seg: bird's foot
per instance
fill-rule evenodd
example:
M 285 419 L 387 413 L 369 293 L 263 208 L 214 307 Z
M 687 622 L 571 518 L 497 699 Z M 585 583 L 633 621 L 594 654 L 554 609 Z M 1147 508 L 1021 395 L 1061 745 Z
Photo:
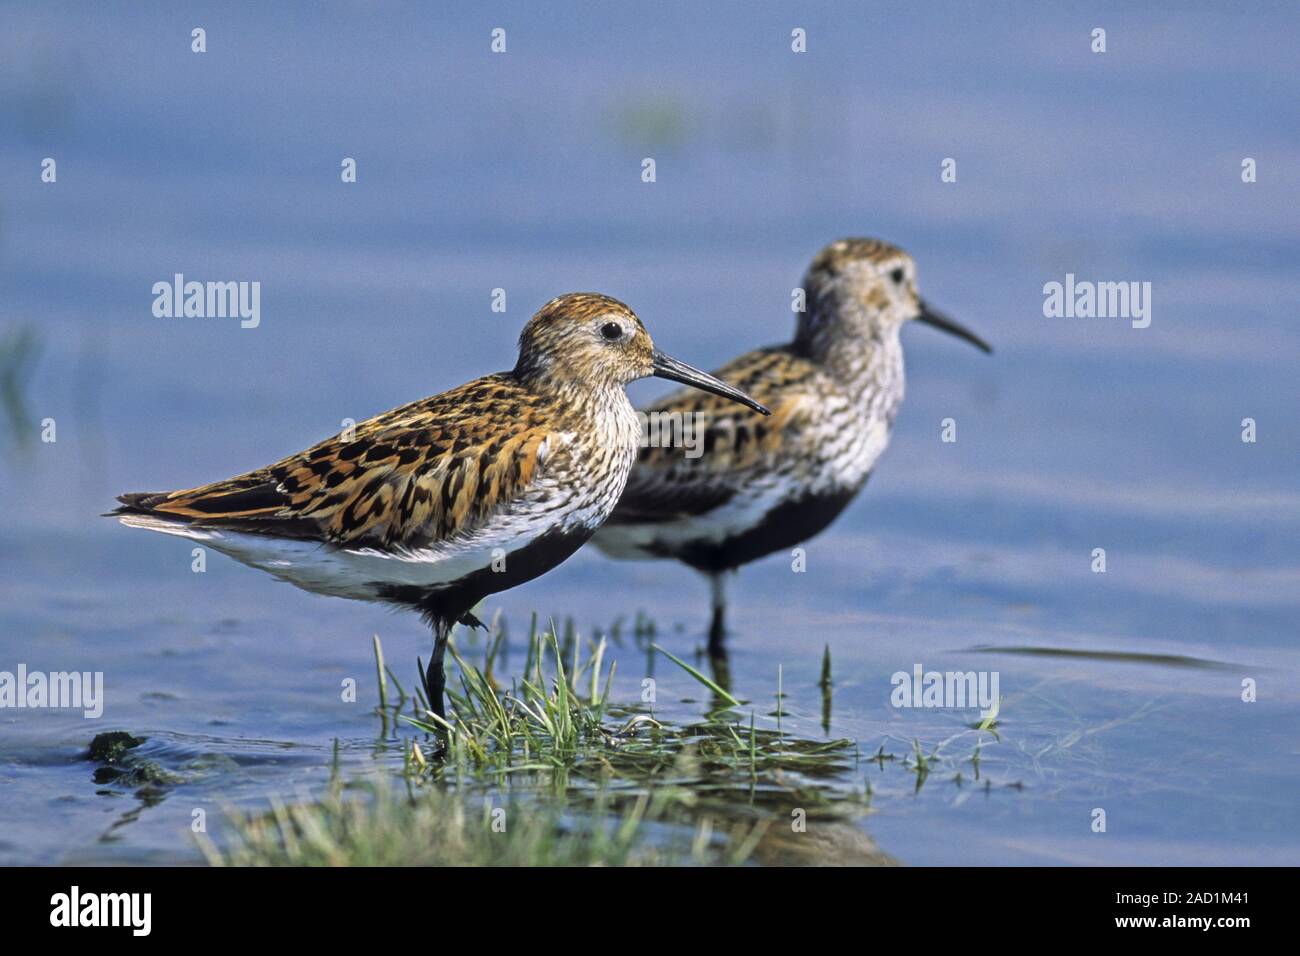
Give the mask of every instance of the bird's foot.
M 489 628 L 480 619 L 471 612 L 465 612 L 459 619 L 458 623 L 473 628 L 478 628 L 488 632 Z

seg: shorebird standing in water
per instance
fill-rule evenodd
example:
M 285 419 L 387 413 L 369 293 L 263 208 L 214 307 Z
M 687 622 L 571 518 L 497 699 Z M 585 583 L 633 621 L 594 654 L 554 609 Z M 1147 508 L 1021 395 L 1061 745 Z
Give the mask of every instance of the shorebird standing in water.
M 715 373 L 750 393 L 773 410 L 770 420 L 685 391 L 677 392 L 646 409 L 703 424 L 703 455 L 693 458 L 674 447 L 643 447 L 618 507 L 593 540 L 608 555 L 623 558 L 676 558 L 708 576 L 713 586 L 709 652 L 721 656 L 725 631 L 725 576 L 762 556 L 794 547 L 825 529 L 860 491 L 886 445 L 904 393 L 904 367 L 900 331 L 905 323 L 915 319 L 955 335 L 988 352 L 992 350 L 981 338 L 925 304 L 916 291 L 913 261 L 903 250 L 875 239 L 846 239 L 828 245 L 813 259 L 804 281 L 806 304 L 791 343 L 754 350 L 729 362 Z
M 601 294 L 564 295 L 546 304 L 523 328 L 516 367 L 391 410 L 276 463 L 230 479 L 187 490 L 122 495 L 114 513 L 124 524 L 188 537 L 311 592 L 405 606 L 419 611 L 434 629 L 434 648 L 424 679 L 429 706 L 443 718 L 444 650 L 454 623 L 478 624 L 471 611 L 481 599 L 539 576 L 571 556 L 609 515 L 623 490 L 643 432 L 623 386 L 651 374 L 683 383 L 766 414 L 766 409 L 740 391 L 655 349 L 639 318 L 624 304 Z

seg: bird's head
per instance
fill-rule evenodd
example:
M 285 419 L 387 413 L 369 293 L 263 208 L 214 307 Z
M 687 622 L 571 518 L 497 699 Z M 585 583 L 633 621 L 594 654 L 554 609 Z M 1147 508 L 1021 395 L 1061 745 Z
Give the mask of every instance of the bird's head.
M 567 390 L 591 390 L 624 386 L 640 378 L 658 376 L 732 399 L 766 414 L 767 410 L 742 392 L 708 374 L 656 349 L 651 337 L 634 311 L 621 301 L 599 293 L 570 293 L 550 300 L 528 321 L 521 334 L 515 375 L 540 387 L 558 386 Z
M 850 238 L 830 243 L 815 256 L 805 276 L 806 307 L 800 319 L 795 339 L 813 352 L 832 348 L 836 339 L 845 336 L 877 342 L 896 334 L 905 322 L 917 320 L 958 336 L 988 353 L 992 349 L 978 336 L 926 303 L 917 292 L 914 261 L 903 249 L 878 239 Z

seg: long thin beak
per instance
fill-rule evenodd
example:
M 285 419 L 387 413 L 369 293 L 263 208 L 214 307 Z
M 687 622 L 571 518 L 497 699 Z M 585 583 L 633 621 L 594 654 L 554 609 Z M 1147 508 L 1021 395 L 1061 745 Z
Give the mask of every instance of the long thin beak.
M 917 317 L 918 320 L 962 339 L 972 344 L 986 353 L 992 353 L 992 348 L 985 341 L 971 331 L 922 301 L 920 304 L 921 310 Z
M 653 352 L 653 376 L 674 381 L 733 400 L 765 415 L 770 415 L 770 410 L 742 392 L 711 375 L 670 356 L 657 349 Z

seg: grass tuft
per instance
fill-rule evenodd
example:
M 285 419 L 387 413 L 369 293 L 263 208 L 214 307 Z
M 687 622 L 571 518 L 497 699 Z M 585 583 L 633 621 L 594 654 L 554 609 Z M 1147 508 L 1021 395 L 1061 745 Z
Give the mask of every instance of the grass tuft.
M 497 664 L 507 645 L 498 616 L 479 655 L 476 635 L 462 648 L 449 640 L 448 719 L 430 714 L 417 686 L 410 698 L 385 664 L 381 640 L 373 640 L 384 739 L 402 727 L 416 735 L 400 742 L 400 774 L 342 784 L 334 773 L 325 796 L 272 805 L 269 813 L 231 815 L 233 836 L 221 850 L 201 836 L 202 849 L 212 863 L 239 865 L 631 865 L 646 863 L 892 862 L 873 846 L 855 820 L 870 811 L 876 795 L 870 780 L 861 780 L 862 748 L 850 739 L 808 739 L 783 727 L 784 672 L 777 669 L 776 722 L 739 712 L 745 702 L 653 641 L 654 622 L 638 614 L 633 637 L 648 653 L 662 655 L 712 693 L 712 706 L 697 719 L 678 724 L 663 722 L 648 705 L 616 702 L 610 695 L 615 669 L 606 637 L 585 639 L 571 621 L 541 627 L 535 614 L 529 629 L 524 667 L 504 686 Z M 910 755 L 895 764 L 915 775 L 915 793 L 938 767 L 942 748 L 967 733 L 979 738 L 981 731 L 969 729 L 931 748 L 914 739 Z M 822 657 L 823 724 L 829 734 L 830 648 Z M 870 759 L 882 772 L 896 758 L 881 746 Z M 791 832 L 792 815 L 807 822 L 807 831 Z M 981 777 L 978 748 L 972 762 L 976 781 Z M 620 623 L 605 633 L 618 645 Z
M 276 801 L 269 813 L 231 816 L 231 837 L 225 850 L 200 835 L 200 848 L 213 866 L 623 866 L 688 862 L 689 851 L 644 841 L 642 831 L 651 808 L 649 799 L 637 800 L 616 813 L 600 805 L 575 818 L 557 804 L 539 807 L 529 800 L 468 797 L 438 788 L 427 788 L 409 796 L 395 790 L 385 776 L 334 789 L 321 800 L 286 804 Z

